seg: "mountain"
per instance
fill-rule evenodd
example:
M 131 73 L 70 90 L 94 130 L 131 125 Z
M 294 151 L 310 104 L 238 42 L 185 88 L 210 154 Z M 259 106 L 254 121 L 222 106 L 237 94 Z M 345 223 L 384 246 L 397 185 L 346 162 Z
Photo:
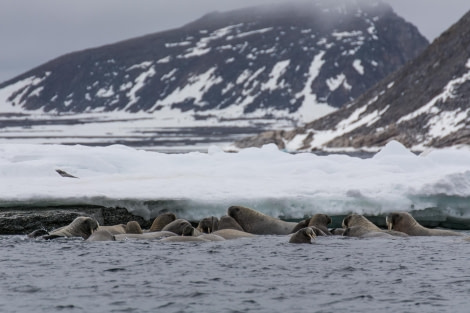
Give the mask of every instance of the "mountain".
M 0 112 L 7 113 L 10 127 L 33 127 L 40 125 L 50 138 L 60 130 L 47 131 L 51 124 L 80 125 L 93 121 L 131 120 L 128 135 L 143 134 L 143 129 L 152 133 L 157 126 L 178 127 L 224 123 L 256 127 L 264 125 L 290 127 L 315 119 L 333 111 L 361 95 L 378 81 L 418 55 L 429 44 L 415 27 L 395 14 L 390 6 L 380 1 L 361 1 L 335 0 L 264 6 L 227 12 L 214 12 L 180 28 L 148 35 L 105 46 L 67 54 L 31 70 L 0 85 Z M 108 138 L 122 136 L 124 125 L 118 132 L 106 130 L 109 134 Z M 84 138 L 91 132 L 84 132 L 78 134 Z M 96 130 L 102 132 L 107 128 L 102 125 Z
M 467 12 L 461 19 L 438 38 L 415 59 L 377 84 L 358 98 L 337 111 L 291 131 L 268 131 L 257 136 L 246 138 L 234 144 L 236 147 L 259 146 L 266 143 L 276 143 L 279 147 L 292 151 L 311 151 L 318 150 L 331 151 L 376 150 L 392 140 L 397 140 L 413 150 L 421 151 L 431 147 L 435 148 L 470 144 L 470 12 Z

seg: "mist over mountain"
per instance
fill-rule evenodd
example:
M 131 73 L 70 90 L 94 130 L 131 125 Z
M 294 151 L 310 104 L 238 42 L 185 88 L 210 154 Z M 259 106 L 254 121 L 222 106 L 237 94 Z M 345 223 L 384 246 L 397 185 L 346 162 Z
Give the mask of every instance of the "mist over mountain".
M 303 3 L 264 6 L 227 12 L 213 12 L 180 28 L 148 35 L 100 47 L 67 54 L 37 67 L 0 85 L 0 112 L 8 115 L 8 134 L 22 126 L 23 137 L 32 136 L 24 131 L 24 125 L 33 131 L 38 126 L 50 137 L 71 137 L 66 128 L 49 130 L 51 124 L 79 125 L 99 121 L 106 123 L 96 128 L 97 133 L 84 132 L 75 127 L 73 131 L 80 137 L 94 136 L 111 139 L 134 135 L 143 138 L 145 130 L 150 137 L 154 127 L 187 127 L 229 124 L 239 126 L 252 127 L 253 131 L 271 127 L 290 127 L 303 124 L 332 112 L 359 96 L 376 83 L 419 54 L 429 44 L 415 27 L 395 14 L 390 6 L 380 1 L 338 1 L 307 1 Z M 111 121 L 130 121 L 132 133 L 103 127 Z
M 340 110 L 291 131 L 270 131 L 255 137 L 247 138 L 237 143 L 237 147 L 256 146 L 272 142 L 290 151 L 339 150 L 376 150 L 392 140 L 397 140 L 413 150 L 421 151 L 431 147 L 443 147 L 470 144 L 470 12 L 467 12 L 461 19 L 438 38 L 415 59 L 377 84 L 372 88 Z

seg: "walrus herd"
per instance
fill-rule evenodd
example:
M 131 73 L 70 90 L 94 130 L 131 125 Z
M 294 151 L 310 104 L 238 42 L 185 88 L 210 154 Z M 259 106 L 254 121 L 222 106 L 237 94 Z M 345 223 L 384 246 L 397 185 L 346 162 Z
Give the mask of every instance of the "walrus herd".
M 396 236 L 400 237 L 415 236 L 463 236 L 463 234 L 455 231 L 427 228 L 421 225 L 408 212 L 392 212 L 386 218 L 387 229 L 381 229 L 362 215 L 352 214 L 345 217 L 342 222 L 342 228 L 332 229 L 327 227 L 333 221 L 327 214 L 316 214 L 298 223 L 284 221 L 243 206 L 230 206 L 227 211 L 227 215 L 220 218 L 210 217 L 202 219 L 196 228 L 187 220 L 176 217 L 174 213 L 164 213 L 156 217 L 148 230 L 142 230 L 139 224 L 135 221 L 131 221 L 125 225 L 102 226 L 92 217 L 78 217 L 68 225 L 49 232 L 45 230 L 36 230 L 27 236 L 33 238 L 52 239 L 62 237 L 81 237 L 87 241 L 115 241 L 136 239 L 147 240 L 159 240 L 165 242 L 176 242 L 219 241 L 263 235 L 286 235 L 289 243 L 311 243 L 318 236 L 333 236 L 338 235 L 363 238 Z

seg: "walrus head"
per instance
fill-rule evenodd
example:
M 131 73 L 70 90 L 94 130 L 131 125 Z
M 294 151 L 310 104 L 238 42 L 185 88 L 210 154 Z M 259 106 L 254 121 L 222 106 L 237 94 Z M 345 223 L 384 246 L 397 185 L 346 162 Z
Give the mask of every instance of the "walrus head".
M 311 218 L 307 218 L 307 219 L 301 221 L 293 228 L 292 233 L 295 233 L 301 229 L 309 226 L 309 225 Z
M 380 230 L 380 228 L 378 227 L 363 216 L 358 214 L 351 214 L 344 218 L 342 223 L 342 227 L 346 229 L 346 228 L 354 226 L 360 226 L 366 228 L 370 230 Z
M 140 225 L 137 221 L 129 221 L 126 225 L 125 227 L 126 233 L 131 234 L 142 234 L 143 232 Z
M 166 225 L 162 230 L 163 231 L 170 231 L 178 235 L 188 236 L 192 236 L 194 232 L 194 228 L 189 221 L 188 221 L 184 219 L 176 219 L 176 220 Z
M 210 233 L 218 230 L 219 222 L 219 221 L 217 217 L 211 216 L 212 217 L 203 218 L 199 223 L 197 227 L 198 230 L 204 233 Z
M 331 217 L 325 214 L 316 214 L 312 216 L 309 222 L 308 226 L 317 225 L 328 227 L 326 226 L 332 223 L 332 221 Z
M 85 218 L 82 220 L 83 226 L 84 227 L 78 228 L 81 235 L 85 240 L 95 231 L 98 229 L 99 225 L 98 221 L 97 221 L 93 218 L 87 217 L 89 218 Z
M 176 220 L 176 218 L 175 214 L 170 212 L 166 212 L 159 215 L 155 218 L 149 230 L 151 232 L 155 232 L 160 231 L 167 225 L 172 222 Z
M 309 227 L 307 227 L 301 229 L 292 235 L 289 241 L 289 243 L 311 243 L 311 240 L 316 238 L 316 236 L 314 230 Z
M 386 223 L 389 231 L 390 230 L 402 231 L 406 230 L 403 228 L 408 228 L 413 226 L 417 224 L 417 221 L 407 212 L 394 212 L 389 214 L 386 218 Z
M 239 206 L 230 206 L 227 211 L 227 215 L 231 217 L 242 227 L 245 232 L 251 232 L 252 226 L 261 220 L 265 219 L 270 217 L 262 213 L 247 207 Z

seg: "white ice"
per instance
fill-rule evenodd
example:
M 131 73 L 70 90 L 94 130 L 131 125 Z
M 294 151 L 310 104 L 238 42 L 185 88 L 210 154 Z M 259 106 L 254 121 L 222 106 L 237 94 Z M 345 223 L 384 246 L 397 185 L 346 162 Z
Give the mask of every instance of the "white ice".
M 309 153 L 291 154 L 280 151 L 273 145 L 242 150 L 238 153 L 227 153 L 216 147 L 211 147 L 207 153 L 194 152 L 181 154 L 167 154 L 134 149 L 118 145 L 99 147 L 54 145 L 0 144 L 0 205 L 48 203 L 55 204 L 75 203 L 120 206 L 148 218 L 153 215 L 152 206 L 144 202 L 152 200 L 175 200 L 186 204 L 186 208 L 183 214 L 185 218 L 201 218 L 209 215 L 222 216 L 229 205 L 242 205 L 249 206 L 271 215 L 298 218 L 321 211 L 333 215 L 354 212 L 364 214 L 381 214 L 396 210 L 418 210 L 434 206 L 450 211 L 457 209 L 468 210 L 468 208 L 455 208 L 455 199 L 468 199 L 470 195 L 470 150 L 452 148 L 428 151 L 420 156 L 413 154 L 397 142 L 391 142 L 372 158 L 364 159 L 342 155 L 319 156 Z M 60 177 L 54 169 L 64 170 L 80 179 Z

